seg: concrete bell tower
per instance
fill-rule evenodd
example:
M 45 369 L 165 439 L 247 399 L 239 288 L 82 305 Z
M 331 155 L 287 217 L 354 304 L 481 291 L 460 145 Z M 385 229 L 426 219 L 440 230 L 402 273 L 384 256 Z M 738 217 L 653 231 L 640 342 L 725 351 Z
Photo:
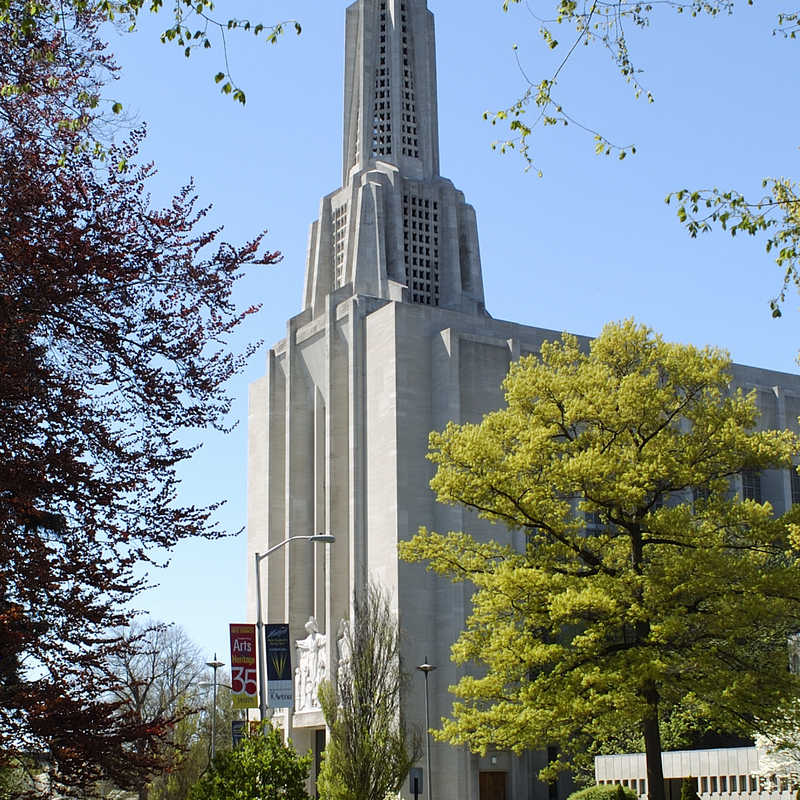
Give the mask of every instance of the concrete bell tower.
M 349 284 L 355 293 L 391 300 L 437 306 L 483 315 L 484 296 L 475 212 L 451 182 L 440 177 L 434 27 L 433 17 L 423 0 L 359 0 L 347 9 L 344 103 L 343 187 L 322 199 L 319 220 L 311 226 L 303 306 L 318 314 L 329 294 Z
M 403 664 L 411 679 L 401 698 L 406 720 L 424 730 L 424 694 L 414 667 L 427 659 L 438 668 L 431 676 L 431 723 L 449 712 L 451 699 L 446 690 L 464 671 L 450 661 L 450 650 L 470 611 L 470 590 L 427 572 L 422 565 L 398 562 L 397 543 L 414 535 L 422 524 L 439 531 L 470 529 L 498 539 L 509 534 L 458 509 L 437 504 L 429 486 L 433 466 L 426 459 L 429 432 L 452 421 L 474 421 L 504 402 L 500 386 L 511 361 L 558 334 L 492 319 L 486 311 L 475 212 L 449 179 L 440 177 L 434 25 L 425 0 L 356 0 L 346 11 L 342 186 L 322 199 L 318 218 L 310 228 L 302 309 L 287 322 L 286 336 L 269 350 L 264 377 L 251 385 L 249 417 L 248 533 L 248 618 L 256 619 L 254 556 L 294 535 L 334 533 L 335 544 L 317 546 L 301 541 L 275 551 L 261 569 L 264 620 L 289 624 L 291 640 L 315 644 L 313 661 L 296 652 L 294 704 L 274 716 L 302 752 L 311 747 L 318 757 L 325 745 L 325 722 L 315 694 L 319 681 L 337 673 L 338 633 L 352 616 L 351 599 L 372 578 L 387 591 L 404 634 Z M 493 753 L 482 757 L 436 742 L 432 745 L 432 787 L 437 800 L 545 799 L 549 788 L 533 780 L 540 756 Z M 498 793 L 485 794 L 488 780 Z

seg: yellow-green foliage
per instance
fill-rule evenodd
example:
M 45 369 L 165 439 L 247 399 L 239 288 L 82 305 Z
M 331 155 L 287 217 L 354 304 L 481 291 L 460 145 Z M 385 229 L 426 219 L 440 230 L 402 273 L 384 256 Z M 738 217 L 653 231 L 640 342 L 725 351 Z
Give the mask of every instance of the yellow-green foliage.
M 732 478 L 745 469 L 790 468 L 799 439 L 789 431 L 759 431 L 755 397 L 730 389 L 729 360 L 724 352 L 664 342 L 650 330 L 629 321 L 607 326 L 586 352 L 571 335 L 544 345 L 540 357 L 528 357 L 513 365 L 505 382 L 507 408 L 487 415 L 480 424 L 451 425 L 430 437 L 430 458 L 438 467 L 431 485 L 441 502 L 468 506 L 480 516 L 525 533 L 525 551 L 512 548 L 509 536 L 498 526 L 495 542 L 460 532 L 442 535 L 424 530 L 400 548 L 404 560 L 425 562 L 438 573 L 475 584 L 472 613 L 452 652 L 455 661 L 482 665 L 451 688 L 458 699 L 438 736 L 483 752 L 490 744 L 518 752 L 559 742 L 566 762 L 594 741 L 616 736 L 666 712 L 688 714 L 733 731 L 746 732 L 758 720 L 775 719 L 800 689 L 800 681 L 786 669 L 786 635 L 800 629 L 800 567 L 788 541 L 792 513 L 776 520 L 769 504 L 741 500 L 731 488 Z M 587 532 L 584 513 L 598 513 L 600 525 Z
M 245 737 L 236 749 L 218 753 L 210 767 L 192 787 L 187 800 L 279 800 L 309 800 L 305 788 L 311 761 L 311 752 L 300 757 L 291 742 L 285 744 L 280 730 L 265 722 L 261 726 L 258 733 Z
M 568 796 L 567 800 L 637 800 L 637 794 L 632 790 L 621 785 L 594 785 L 578 791 L 574 792 Z

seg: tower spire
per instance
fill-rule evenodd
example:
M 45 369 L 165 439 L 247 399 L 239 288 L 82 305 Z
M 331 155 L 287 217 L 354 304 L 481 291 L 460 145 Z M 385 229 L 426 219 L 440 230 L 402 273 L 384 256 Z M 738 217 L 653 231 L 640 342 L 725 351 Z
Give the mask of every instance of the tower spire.
M 348 7 L 346 29 L 346 71 L 345 82 L 343 184 L 353 169 L 364 169 L 371 160 L 379 159 L 398 165 L 402 174 L 422 178 L 438 177 L 439 167 L 437 94 L 434 19 L 423 0 L 361 0 Z
M 439 174 L 438 120 L 434 22 L 425 0 L 357 0 L 347 8 L 344 105 L 343 187 L 322 199 L 319 220 L 311 226 L 303 306 L 315 315 L 323 312 L 331 293 L 341 291 L 342 300 L 350 292 L 384 300 L 442 307 L 469 313 L 485 313 L 475 209 L 465 203 L 463 194 Z

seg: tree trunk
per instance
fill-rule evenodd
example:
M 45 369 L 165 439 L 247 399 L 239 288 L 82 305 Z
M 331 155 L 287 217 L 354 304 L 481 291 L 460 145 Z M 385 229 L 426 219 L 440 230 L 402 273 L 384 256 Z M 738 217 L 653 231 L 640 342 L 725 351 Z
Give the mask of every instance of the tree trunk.
M 661 743 L 659 725 L 659 703 L 660 699 L 656 686 L 652 681 L 648 681 L 640 692 L 647 705 L 647 711 L 642 723 L 642 731 L 645 744 L 646 774 L 648 794 L 648 800 L 666 800 L 661 753 Z M 642 575 L 643 553 L 643 544 L 641 530 L 637 524 L 629 529 L 631 540 L 631 561 L 634 572 L 638 575 Z M 649 621 L 639 621 L 635 626 L 637 646 L 647 640 L 650 631 Z M 640 589 L 636 594 L 638 601 L 642 601 L 642 593 Z
M 647 703 L 649 708 L 647 716 L 642 722 L 642 730 L 645 743 L 646 771 L 648 794 L 648 800 L 665 800 L 665 789 L 661 751 L 661 744 L 658 715 L 659 695 L 654 685 L 650 683 L 641 694 Z

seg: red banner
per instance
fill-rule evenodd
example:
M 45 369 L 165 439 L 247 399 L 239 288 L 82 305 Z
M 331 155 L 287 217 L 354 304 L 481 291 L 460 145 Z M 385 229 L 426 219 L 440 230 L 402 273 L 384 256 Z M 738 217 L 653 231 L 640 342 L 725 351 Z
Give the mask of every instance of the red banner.
M 256 634 L 255 625 L 251 624 L 230 624 L 231 674 L 231 685 L 233 693 L 233 706 L 237 709 L 258 707 Z

